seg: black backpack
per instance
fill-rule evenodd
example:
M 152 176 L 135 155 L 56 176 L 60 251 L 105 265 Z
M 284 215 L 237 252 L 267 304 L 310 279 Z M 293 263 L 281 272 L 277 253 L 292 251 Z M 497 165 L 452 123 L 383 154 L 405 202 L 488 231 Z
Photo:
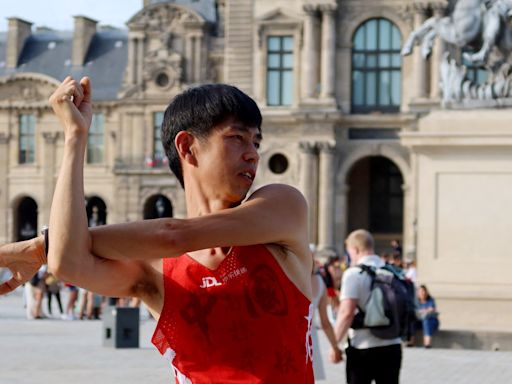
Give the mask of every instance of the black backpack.
M 382 339 L 392 339 L 400 337 L 404 337 L 407 333 L 412 316 L 415 312 L 414 295 L 414 285 L 409 281 L 399 275 L 391 268 L 384 267 L 376 268 L 362 264 L 357 266 L 361 269 L 361 273 L 367 273 L 371 278 L 371 293 L 364 309 L 358 307 L 359 311 L 355 316 L 351 327 L 355 329 L 368 328 L 373 335 Z

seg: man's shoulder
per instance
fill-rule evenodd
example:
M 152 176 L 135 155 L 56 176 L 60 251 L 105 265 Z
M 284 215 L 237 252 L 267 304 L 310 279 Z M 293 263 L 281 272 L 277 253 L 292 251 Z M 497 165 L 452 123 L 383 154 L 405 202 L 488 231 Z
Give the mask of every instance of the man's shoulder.
M 248 197 L 247 201 L 250 201 L 256 198 L 269 198 L 273 200 L 280 201 L 287 201 L 291 203 L 306 205 L 306 201 L 302 193 L 296 188 L 290 185 L 284 184 L 275 183 L 263 186 L 257 189 Z

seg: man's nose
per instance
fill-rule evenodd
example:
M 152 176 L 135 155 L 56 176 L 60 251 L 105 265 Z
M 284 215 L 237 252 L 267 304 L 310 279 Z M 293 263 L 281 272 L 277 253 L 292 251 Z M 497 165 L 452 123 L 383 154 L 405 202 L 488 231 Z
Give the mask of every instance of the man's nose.
M 250 144 L 244 156 L 244 160 L 257 163 L 259 160 L 260 156 L 258 150 L 254 144 Z

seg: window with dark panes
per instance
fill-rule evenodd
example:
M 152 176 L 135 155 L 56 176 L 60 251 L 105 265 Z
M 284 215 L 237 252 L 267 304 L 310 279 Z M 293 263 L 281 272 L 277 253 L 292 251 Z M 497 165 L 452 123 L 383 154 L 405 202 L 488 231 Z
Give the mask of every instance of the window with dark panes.
M 267 104 L 270 106 L 287 106 L 292 104 L 293 100 L 293 90 L 294 86 L 293 81 L 293 50 L 294 40 L 292 36 L 270 36 L 267 41 Z
M 398 112 L 401 101 L 401 36 L 398 28 L 388 20 L 381 18 L 369 19 L 357 29 L 353 38 L 352 61 L 352 113 L 367 113 L 375 111 L 386 112 Z
M 19 116 L 19 164 L 30 164 L 35 162 L 35 129 L 36 119 L 34 115 L 30 114 L 23 114 Z
M 165 155 L 163 146 L 161 140 L 161 127 L 163 120 L 164 116 L 164 112 L 155 112 L 153 116 L 153 158 L 156 160 L 161 161 Z
M 87 158 L 87 164 L 99 164 L 103 163 L 104 159 L 104 117 L 103 113 L 93 113 L 92 120 L 88 135 Z

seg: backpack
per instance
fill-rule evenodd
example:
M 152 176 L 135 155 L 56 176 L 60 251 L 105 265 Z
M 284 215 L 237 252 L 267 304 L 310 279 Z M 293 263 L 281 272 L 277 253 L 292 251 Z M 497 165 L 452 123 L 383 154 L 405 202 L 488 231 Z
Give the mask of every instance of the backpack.
M 394 270 L 385 266 L 380 268 L 376 268 L 362 264 L 357 266 L 362 269 L 360 273 L 366 273 L 371 277 L 371 281 L 370 295 L 364 309 L 358 307 L 359 311 L 355 316 L 351 327 L 355 329 L 368 328 L 373 335 L 382 339 L 392 339 L 405 336 L 408 330 L 411 319 L 411 314 L 415 313 L 414 296 L 414 287 L 411 282 L 398 275 Z

